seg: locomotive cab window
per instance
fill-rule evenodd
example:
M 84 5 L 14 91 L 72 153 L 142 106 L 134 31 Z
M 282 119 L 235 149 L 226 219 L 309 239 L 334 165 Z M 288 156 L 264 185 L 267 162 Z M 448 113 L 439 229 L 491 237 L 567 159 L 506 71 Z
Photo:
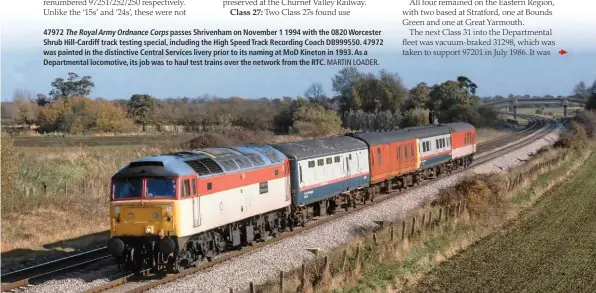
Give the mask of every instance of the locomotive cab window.
M 182 182 L 182 197 L 186 197 L 190 196 L 190 181 L 187 179 Z
M 164 178 L 147 178 L 146 181 L 146 197 L 150 198 L 157 197 L 168 197 L 172 198 L 176 196 L 176 180 L 172 179 Z M 185 186 L 189 188 L 189 185 L 185 185 Z
M 381 152 L 380 148 L 377 148 L 378 158 L 378 166 L 381 166 L 382 162 L 381 161 Z
M 210 183 L 207 183 L 207 190 L 212 190 L 212 182 L 208 182 Z
M 114 182 L 113 187 L 113 199 L 117 199 L 138 198 L 142 196 L 142 189 L 143 183 L 142 179 L 122 179 Z

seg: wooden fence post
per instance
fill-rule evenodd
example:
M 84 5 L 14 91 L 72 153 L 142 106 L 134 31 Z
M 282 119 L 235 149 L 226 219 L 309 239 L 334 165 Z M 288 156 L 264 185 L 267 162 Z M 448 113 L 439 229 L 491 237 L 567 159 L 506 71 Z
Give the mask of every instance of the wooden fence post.
M 439 207 L 439 212 L 437 221 L 439 225 L 440 223 L 442 218 L 443 208 L 441 207 Z
M 280 288 L 280 292 L 284 292 L 285 288 L 284 290 L 284 271 L 280 271 L 279 276 L 279 282 Z
M 459 218 L 460 214 L 460 209 L 461 201 L 458 201 L 457 206 L 456 217 Z
M 426 219 L 426 213 L 423 213 L 422 218 L 421 225 L 421 229 L 419 230 L 423 230 L 425 229 Z
M 377 244 L 377 238 L 376 233 L 373 233 L 373 241 L 376 246 Z
M 67 181 L 65 181 L 64 188 L 65 196 L 67 196 L 68 192 L 67 194 L 68 189 L 67 186 L 68 188 L 67 183 Z
M 305 263 L 302 263 L 302 271 L 301 280 L 302 288 L 306 288 L 306 267 Z
M 342 263 L 342 272 L 346 271 L 345 270 L 345 268 L 347 260 L 347 249 L 344 250 L 344 251 Z
M 255 293 L 254 283 L 252 282 L 250 282 L 249 288 L 249 292 L 251 293 Z
M 413 237 L 415 232 L 416 219 L 415 215 L 412 219 L 412 223 L 410 237 Z
M 392 243 L 394 240 L 394 227 L 393 224 L 390 228 L 390 237 Z
M 356 267 L 360 265 L 360 245 L 357 246 L 356 255 Z
M 406 229 L 406 222 L 404 219 L 402 222 L 402 229 L 401 236 L 401 240 L 404 240 L 405 239 Z
M 234 289 L 233 288 L 229 288 L 229 291 L 230 293 L 234 293 Z

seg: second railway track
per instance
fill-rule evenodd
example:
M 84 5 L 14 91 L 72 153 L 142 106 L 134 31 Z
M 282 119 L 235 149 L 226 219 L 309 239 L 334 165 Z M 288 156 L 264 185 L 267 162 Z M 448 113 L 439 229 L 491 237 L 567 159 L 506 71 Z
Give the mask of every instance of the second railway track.
M 2 282 L 9 283 L 1 286 L 1 291 L 5 292 L 34 285 L 55 275 L 61 273 L 93 263 L 110 257 L 106 247 L 101 247 L 96 249 L 91 250 L 37 265 L 6 273 L 1 276 Z
M 187 269 L 178 274 L 170 275 L 154 280 L 151 278 L 137 277 L 130 275 L 111 281 L 103 285 L 84 291 L 86 293 L 111 292 L 126 292 L 130 293 L 145 292 L 156 287 L 199 272 L 207 269 L 224 262 L 264 247 L 295 235 L 312 229 L 334 220 L 381 203 L 389 199 L 404 193 L 408 191 L 416 189 L 435 181 L 436 180 L 427 180 L 417 185 L 407 189 L 384 194 L 375 198 L 374 201 L 368 203 L 346 211 L 341 211 L 329 216 L 320 218 L 303 227 L 284 233 L 279 236 L 257 244 L 253 246 L 246 247 L 241 250 L 225 253 L 210 262 L 203 263 L 196 267 Z M 528 115 L 530 122 L 528 127 L 518 132 L 478 145 L 487 145 L 482 151 L 484 155 L 480 158 L 474 161 L 473 166 L 488 162 L 514 150 L 528 145 L 550 132 L 554 131 L 558 124 L 552 120 L 547 120 Z M 458 169 L 450 174 L 441 176 L 438 178 L 445 178 L 469 169 Z M 513 141 L 521 138 L 523 139 L 513 143 Z M 131 284 L 129 288 L 124 284 Z M 139 281 L 144 283 L 135 283 Z

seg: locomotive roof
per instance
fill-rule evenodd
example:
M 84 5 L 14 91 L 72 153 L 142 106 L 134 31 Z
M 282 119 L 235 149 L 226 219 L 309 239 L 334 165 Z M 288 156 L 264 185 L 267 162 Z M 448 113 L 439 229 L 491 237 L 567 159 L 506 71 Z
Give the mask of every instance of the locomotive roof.
M 362 139 L 370 146 L 390 143 L 399 141 L 403 141 L 423 138 L 440 135 L 449 134 L 450 132 L 449 128 L 442 125 L 429 125 L 425 126 L 411 127 L 396 130 L 354 133 L 348 135 Z
M 298 160 L 331 155 L 343 153 L 356 150 L 367 149 L 367 145 L 363 141 L 347 136 L 337 136 L 335 137 L 323 138 L 289 143 L 275 144 L 272 146 L 282 152 L 287 156 Z
M 475 128 L 474 126 L 468 123 L 462 122 L 456 122 L 452 123 L 444 124 L 445 126 L 449 128 L 453 131 L 456 132 L 468 130 L 474 130 Z
M 134 161 L 114 175 L 113 178 L 132 177 L 167 176 L 186 176 L 198 173 L 199 177 L 207 177 L 219 174 L 241 171 L 257 168 L 262 168 L 268 166 L 281 164 L 285 158 L 284 154 L 268 145 L 243 145 L 239 146 L 203 148 L 162 155 L 145 157 Z

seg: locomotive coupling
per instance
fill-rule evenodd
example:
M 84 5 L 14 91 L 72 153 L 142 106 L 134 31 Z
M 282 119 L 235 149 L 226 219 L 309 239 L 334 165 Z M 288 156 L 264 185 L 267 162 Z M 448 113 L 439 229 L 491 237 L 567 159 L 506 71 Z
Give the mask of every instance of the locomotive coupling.
M 167 236 L 159 241 L 159 246 L 160 252 L 166 255 L 168 255 L 174 252 L 175 250 L 175 245 L 176 247 L 174 240 L 169 236 Z
M 119 256 L 121 255 L 124 250 L 125 246 L 124 242 L 119 238 L 111 238 L 108 243 L 108 251 L 113 254 Z

